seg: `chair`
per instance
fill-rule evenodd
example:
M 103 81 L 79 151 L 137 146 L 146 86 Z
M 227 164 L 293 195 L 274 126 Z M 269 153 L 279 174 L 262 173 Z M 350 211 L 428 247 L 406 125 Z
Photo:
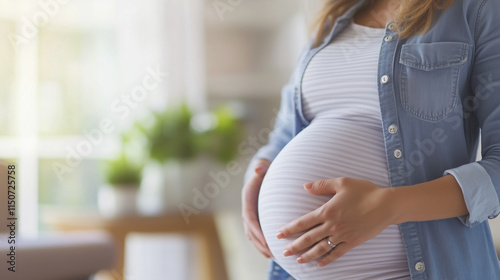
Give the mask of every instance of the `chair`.
M 19 235 L 16 230 L 14 239 L 11 236 L 10 229 L 6 226 L 8 221 L 7 204 L 8 199 L 7 192 L 7 165 L 0 161 L 0 252 L 1 256 L 0 273 L 0 279 L 11 280 L 80 280 L 87 279 L 97 271 L 113 267 L 116 260 L 116 247 L 114 241 L 108 233 L 95 231 L 69 233 L 52 233 L 33 238 L 27 238 Z M 23 217 L 18 217 L 17 223 Z M 9 266 L 12 270 L 16 271 L 9 271 Z M 11 241 L 15 240 L 15 244 Z

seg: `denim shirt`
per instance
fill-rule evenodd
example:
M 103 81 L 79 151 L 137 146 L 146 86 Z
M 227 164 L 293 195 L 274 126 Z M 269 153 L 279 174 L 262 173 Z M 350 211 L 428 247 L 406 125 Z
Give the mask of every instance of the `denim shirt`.
M 378 68 L 378 89 L 385 149 L 391 187 L 407 186 L 429 181 L 450 174 L 454 176 L 461 187 L 469 214 L 462 217 L 422 222 L 408 222 L 399 225 L 407 255 L 412 280 L 429 279 L 500 279 L 500 268 L 487 221 L 500 213 L 499 195 L 500 187 L 500 0 L 456 0 L 451 7 L 436 12 L 434 23 L 428 32 L 405 39 L 400 39 L 392 23 L 388 23 L 380 52 Z M 303 53 L 289 83 L 283 88 L 280 110 L 268 144 L 260 149 L 254 158 L 263 158 L 272 161 L 286 144 L 309 124 L 302 114 L 301 87 L 305 69 L 314 55 L 332 41 L 349 23 L 364 1 L 360 1 L 336 21 L 334 28 L 319 47 L 308 47 Z M 482 160 L 475 162 L 479 140 L 482 148 Z

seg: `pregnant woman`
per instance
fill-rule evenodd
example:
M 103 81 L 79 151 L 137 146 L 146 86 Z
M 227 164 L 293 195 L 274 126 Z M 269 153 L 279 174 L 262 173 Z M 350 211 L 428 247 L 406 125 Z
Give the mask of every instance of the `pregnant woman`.
M 281 108 L 268 144 L 259 150 L 248 170 L 242 194 L 245 232 L 261 254 L 273 259 L 268 279 L 437 279 L 500 279 L 500 269 L 487 220 L 500 214 L 500 16 L 500 0 L 363 0 L 327 0 L 318 19 L 317 35 L 302 55 L 290 83 L 283 88 Z M 479 142 L 482 148 L 481 160 L 475 161 Z

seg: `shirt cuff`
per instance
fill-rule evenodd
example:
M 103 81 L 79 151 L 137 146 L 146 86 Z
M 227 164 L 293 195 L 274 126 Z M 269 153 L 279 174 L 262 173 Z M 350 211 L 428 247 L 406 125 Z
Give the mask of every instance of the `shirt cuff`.
M 443 175 L 449 174 L 455 177 L 461 188 L 469 214 L 459 217 L 463 224 L 469 227 L 472 227 L 485 221 L 489 218 L 491 219 L 497 216 L 500 212 L 500 208 L 498 196 L 494 186 L 488 173 L 479 163 L 475 162 L 461 166 L 457 168 L 446 170 Z

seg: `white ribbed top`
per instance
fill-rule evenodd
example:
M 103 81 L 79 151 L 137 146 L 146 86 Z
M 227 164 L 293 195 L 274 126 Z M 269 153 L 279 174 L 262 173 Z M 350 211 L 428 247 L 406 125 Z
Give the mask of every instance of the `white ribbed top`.
M 312 123 L 288 143 L 275 159 L 268 171 L 262 185 L 259 197 L 259 217 L 264 234 L 276 261 L 297 280 L 342 279 L 385 279 L 410 279 L 405 250 L 398 225 L 390 226 L 376 237 L 353 249 L 335 262 L 320 268 L 313 262 L 306 264 L 298 264 L 295 257 L 283 257 L 282 253 L 285 246 L 300 235 L 284 240 L 277 240 L 275 236 L 279 228 L 297 218 L 318 208 L 330 199 L 330 195 L 316 196 L 308 194 L 303 187 L 304 183 L 324 179 L 340 177 L 349 177 L 369 180 L 382 187 L 389 187 L 389 180 L 383 138 L 377 86 L 377 71 L 379 52 L 385 30 L 365 27 L 352 23 L 332 43 L 316 54 L 306 69 L 302 86 L 304 115 Z

